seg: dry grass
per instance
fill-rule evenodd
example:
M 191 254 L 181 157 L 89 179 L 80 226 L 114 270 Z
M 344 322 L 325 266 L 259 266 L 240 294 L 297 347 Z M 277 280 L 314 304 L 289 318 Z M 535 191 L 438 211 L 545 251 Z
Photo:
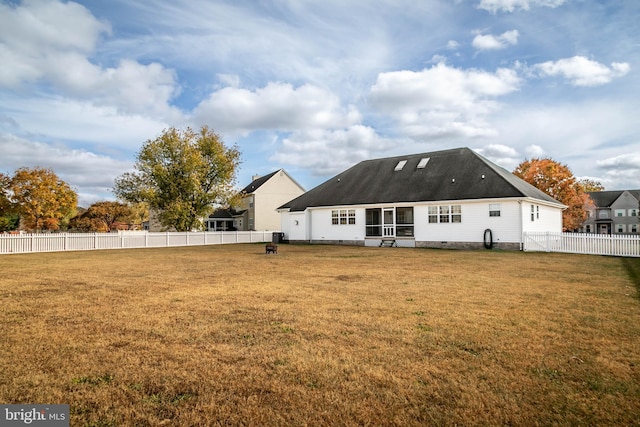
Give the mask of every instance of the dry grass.
M 262 244 L 0 256 L 0 403 L 70 403 L 71 425 L 400 425 L 640 425 L 640 302 L 634 282 L 640 275 L 640 260 L 602 257 L 486 251 L 479 252 L 282 245 L 278 255 L 264 255 Z

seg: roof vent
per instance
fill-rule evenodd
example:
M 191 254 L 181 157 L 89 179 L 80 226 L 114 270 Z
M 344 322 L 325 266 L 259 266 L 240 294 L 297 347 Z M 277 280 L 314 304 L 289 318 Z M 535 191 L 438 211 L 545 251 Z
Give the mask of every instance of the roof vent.
M 407 160 L 402 160 L 400 161 L 399 161 L 394 170 L 397 171 L 401 171 L 407 162 Z
M 424 169 L 429 161 L 431 159 L 427 157 L 428 158 L 422 158 L 418 164 L 417 167 L 417 169 Z

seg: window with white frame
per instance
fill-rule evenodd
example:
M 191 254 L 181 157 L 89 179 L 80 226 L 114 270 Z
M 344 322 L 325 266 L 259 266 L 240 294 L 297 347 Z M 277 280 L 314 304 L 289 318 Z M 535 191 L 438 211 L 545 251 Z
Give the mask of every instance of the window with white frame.
M 366 233 L 366 236 L 382 236 L 382 209 L 378 208 L 371 208 L 365 210 L 365 221 L 366 225 L 365 229 Z
M 331 215 L 331 221 L 332 225 L 346 225 L 348 224 L 353 225 L 356 223 L 355 216 L 355 210 L 353 209 L 346 210 L 345 208 L 340 210 L 332 210 Z
M 451 222 L 454 223 L 461 223 L 462 221 L 462 212 L 461 205 L 452 205 L 451 208 Z
M 617 217 L 621 217 L 625 216 L 625 209 L 616 209 L 615 212 L 615 216 Z
M 638 215 L 638 209 L 629 209 L 628 212 L 628 216 L 633 217 L 637 217 Z
M 530 215 L 531 221 L 534 221 L 535 219 L 535 207 L 534 205 L 530 205 L 530 209 L 531 213 Z
M 501 209 L 500 204 L 489 204 L 489 216 L 492 217 L 497 217 L 501 216 Z
M 429 206 L 428 209 L 428 222 L 431 223 L 438 223 L 438 206 Z
M 449 223 L 450 221 L 450 210 L 449 206 L 440 206 L 439 209 L 439 222 L 442 223 Z
M 619 233 L 624 233 L 625 231 L 625 225 L 623 224 L 620 224 L 616 225 L 616 232 Z
M 630 230 L 628 230 L 632 233 L 636 233 L 638 232 L 638 228 L 637 224 L 631 224 L 630 226 Z
M 598 218 L 602 219 L 606 219 L 609 218 L 609 211 L 607 210 L 600 210 L 598 213 Z
M 536 205 L 536 219 L 539 219 L 540 217 L 540 210 L 538 205 Z
M 461 205 L 444 205 L 442 206 L 428 206 L 428 223 L 462 223 L 462 212 Z
M 396 236 L 410 237 L 414 236 L 414 222 L 413 207 L 397 207 L 396 210 Z

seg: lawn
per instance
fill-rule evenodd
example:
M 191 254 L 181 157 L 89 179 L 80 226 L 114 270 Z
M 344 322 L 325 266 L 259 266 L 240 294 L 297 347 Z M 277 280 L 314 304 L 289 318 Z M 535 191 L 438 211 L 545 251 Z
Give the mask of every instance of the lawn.
M 72 426 L 238 425 L 273 426 L 312 425 L 626 425 L 640 425 L 640 300 L 638 296 L 640 259 L 536 253 L 287 245 L 280 246 L 278 255 L 265 255 L 263 244 L 13 255 L 0 256 L 0 403 L 70 403 Z

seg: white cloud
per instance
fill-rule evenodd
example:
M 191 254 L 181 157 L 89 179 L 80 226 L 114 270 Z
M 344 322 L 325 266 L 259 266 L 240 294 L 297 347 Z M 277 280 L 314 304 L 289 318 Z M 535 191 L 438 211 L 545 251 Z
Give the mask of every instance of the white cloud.
M 458 48 L 459 48 L 460 44 L 457 41 L 453 40 L 449 40 L 447 43 L 447 49 L 454 50 Z
M 208 123 L 219 132 L 246 133 L 256 130 L 271 130 L 292 131 L 306 129 L 342 128 L 358 123 L 361 119 L 359 112 L 352 106 L 344 108 L 336 95 L 324 89 L 308 84 L 295 88 L 291 84 L 279 83 L 269 83 L 265 87 L 251 90 L 241 88 L 227 87 L 214 92 L 197 106 L 193 113 L 193 120 L 199 123 Z
M 103 155 L 84 150 L 73 149 L 61 144 L 50 144 L 29 140 L 6 134 L 0 134 L 0 152 L 4 153 L 0 160 L 0 169 L 11 175 L 19 167 L 43 167 L 50 168 L 63 180 L 73 187 L 79 194 L 79 206 L 86 206 L 100 199 L 114 198 L 110 192 L 116 177 L 133 168 L 132 162 L 119 160 Z
M 525 149 L 525 153 L 528 159 L 539 158 L 543 158 L 546 154 L 544 149 L 539 145 L 534 144 L 527 146 Z
M 490 144 L 480 148 L 473 149 L 478 153 L 499 165 L 510 171 L 514 169 L 519 162 L 520 155 L 517 150 L 509 146 L 501 144 Z
M 377 111 L 389 115 L 397 122 L 402 133 L 415 138 L 492 136 L 496 132 L 484 121 L 488 115 L 500 106 L 493 99 L 517 91 L 521 80 L 513 70 L 499 69 L 494 73 L 478 70 L 461 70 L 441 63 L 435 66 L 418 72 L 412 71 L 398 71 L 379 74 L 377 79 L 370 92 L 370 102 Z
M 322 176 L 335 174 L 360 161 L 374 157 L 385 150 L 395 146 L 395 142 L 386 139 L 379 136 L 374 129 L 361 125 L 355 125 L 344 129 L 331 130 L 327 129 L 319 129 L 295 132 L 283 141 L 281 146 L 271 160 L 285 164 L 296 165 L 302 165 L 316 175 Z
M 102 146 L 107 151 L 134 150 L 148 139 L 152 139 L 170 125 L 165 122 L 156 120 L 141 115 L 123 114 L 116 108 L 109 106 L 97 106 L 87 101 L 75 101 L 70 99 L 54 97 L 23 98 L 18 96 L 4 96 L 0 95 L 0 103 L 12 106 L 0 123 L 0 130 L 16 135 L 45 135 L 50 139 Z
M 0 86 L 14 87 L 24 82 L 40 78 L 48 73 L 45 64 L 62 53 L 73 52 L 84 55 L 91 54 L 101 34 L 110 32 L 109 25 L 98 20 L 84 7 L 74 2 L 64 3 L 53 1 L 26 0 L 20 5 L 0 4 L 0 61 L 3 65 L 0 75 Z
M 175 72 L 158 63 L 142 64 L 130 59 L 121 58 L 116 67 L 102 67 L 91 62 L 89 58 L 95 51 L 101 36 L 110 33 L 109 25 L 96 19 L 85 7 L 73 2 L 63 3 L 52 1 L 28 0 L 17 6 L 0 4 L 0 64 L 0 86 L 20 90 L 25 84 L 42 83 L 53 92 L 57 91 L 65 96 L 90 100 L 97 105 L 111 105 L 126 113 L 139 113 L 163 117 L 170 121 L 180 116 L 179 112 L 169 105 L 171 99 L 179 92 Z
M 480 50 L 494 50 L 503 49 L 511 45 L 516 45 L 518 40 L 519 34 L 518 30 L 509 30 L 497 36 L 479 34 L 475 36 L 472 42 L 473 47 Z
M 534 65 L 533 68 L 540 76 L 561 76 L 570 81 L 573 86 L 595 86 L 605 84 L 610 82 L 615 78 L 623 76 L 630 71 L 630 67 L 628 63 L 612 63 L 610 67 L 582 56 L 573 56 L 575 57 L 561 59 L 557 61 L 549 61 Z
M 638 184 L 640 173 L 640 154 L 636 153 L 628 153 L 619 155 L 601 160 L 596 162 L 597 168 L 605 172 L 599 180 L 604 184 L 606 189 L 636 189 L 640 188 Z M 610 188 L 613 183 L 616 188 Z
M 543 6 L 553 8 L 555 8 L 562 5 L 567 0 L 481 0 L 477 7 L 488 11 L 494 14 L 498 11 L 509 12 L 513 12 L 517 10 L 529 10 L 531 6 Z

